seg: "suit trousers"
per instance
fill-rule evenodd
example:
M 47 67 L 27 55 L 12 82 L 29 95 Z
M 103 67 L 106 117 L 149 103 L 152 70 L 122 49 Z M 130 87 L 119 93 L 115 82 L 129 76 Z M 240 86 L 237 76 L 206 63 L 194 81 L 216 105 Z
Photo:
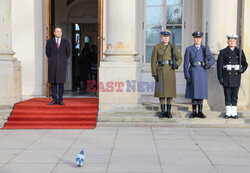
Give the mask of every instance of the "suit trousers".
M 237 106 L 238 98 L 239 87 L 224 87 L 225 102 L 226 106 L 231 106 L 229 105 L 236 106 Z
M 64 85 L 64 83 L 51 83 L 51 89 L 53 101 L 54 100 L 56 101 L 58 97 L 58 99 L 59 103 L 61 101 L 63 101 Z

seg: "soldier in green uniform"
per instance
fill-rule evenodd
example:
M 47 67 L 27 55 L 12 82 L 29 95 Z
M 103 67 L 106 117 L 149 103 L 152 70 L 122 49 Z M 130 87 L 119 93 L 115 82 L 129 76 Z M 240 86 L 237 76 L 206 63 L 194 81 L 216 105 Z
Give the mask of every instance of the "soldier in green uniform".
M 170 38 L 171 32 L 168 30 L 161 32 L 161 38 L 162 42 L 158 44 L 155 45 L 152 52 L 151 61 L 151 67 L 152 75 L 154 78 L 156 83 L 155 84 L 155 92 L 154 96 L 159 98 L 160 99 L 161 109 L 161 113 L 160 118 L 166 117 L 168 118 L 172 118 L 171 110 L 172 100 L 172 99 L 176 97 L 176 74 L 175 72 L 181 64 L 182 63 L 182 59 L 179 48 L 175 45 L 175 59 L 173 59 L 173 47 L 171 43 L 170 42 Z M 167 112 L 165 109 L 165 101 L 167 104 Z

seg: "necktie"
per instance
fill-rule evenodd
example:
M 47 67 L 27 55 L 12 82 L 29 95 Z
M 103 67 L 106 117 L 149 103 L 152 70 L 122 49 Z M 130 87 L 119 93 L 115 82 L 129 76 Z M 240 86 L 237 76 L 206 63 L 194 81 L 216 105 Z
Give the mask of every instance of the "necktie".
M 57 37 L 57 48 L 59 48 L 59 39 Z

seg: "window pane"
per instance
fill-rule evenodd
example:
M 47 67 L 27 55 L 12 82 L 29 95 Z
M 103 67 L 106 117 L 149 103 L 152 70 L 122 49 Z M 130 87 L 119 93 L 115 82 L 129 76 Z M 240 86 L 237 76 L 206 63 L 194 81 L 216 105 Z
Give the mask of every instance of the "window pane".
M 169 5 L 182 5 L 182 0 L 166 0 L 166 4 Z
M 167 24 L 182 24 L 182 7 L 178 6 L 168 6 L 167 9 L 167 14 L 166 18 L 167 20 Z
M 161 39 L 161 37 L 160 33 L 162 29 L 161 30 L 161 26 L 147 26 L 146 31 L 146 44 L 155 44 L 160 43 Z
M 182 46 L 180 45 L 178 45 L 179 50 L 180 48 L 180 52 L 182 55 Z
M 174 32 L 175 30 L 175 43 L 177 44 L 181 44 L 182 42 L 182 30 L 181 26 L 176 26 Z M 171 26 L 167 26 L 167 29 L 171 31 L 173 34 L 173 27 Z M 172 43 L 172 34 L 170 40 Z
M 149 63 L 151 62 L 151 58 L 152 52 L 154 45 L 146 45 L 146 61 L 144 62 Z
M 159 25 L 162 24 L 162 7 L 155 6 L 153 7 L 146 7 L 146 24 L 155 24 Z
M 146 5 L 162 5 L 162 0 L 146 0 Z
M 75 29 L 76 31 L 80 31 L 80 28 L 78 24 L 75 24 Z

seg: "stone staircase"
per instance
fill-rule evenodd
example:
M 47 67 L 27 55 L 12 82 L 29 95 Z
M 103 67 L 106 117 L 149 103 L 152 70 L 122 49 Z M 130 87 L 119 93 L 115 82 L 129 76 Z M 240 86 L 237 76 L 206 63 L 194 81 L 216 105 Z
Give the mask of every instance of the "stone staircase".
M 208 117 L 205 119 L 196 118 L 194 119 L 190 119 L 189 116 L 191 112 L 191 105 L 189 104 L 174 103 L 172 107 L 172 112 L 173 118 L 171 119 L 163 118 L 165 119 L 159 119 L 158 117 L 160 113 L 160 108 L 158 103 L 151 102 L 147 102 L 142 104 L 142 108 L 140 109 L 126 110 L 122 110 L 118 112 L 103 112 L 98 115 L 98 121 L 97 126 L 130 126 L 155 127 L 153 126 L 162 127 L 225 127 L 250 128 L 250 110 L 239 110 L 238 117 L 239 115 L 239 119 L 224 119 L 224 111 L 211 111 L 209 106 L 204 106 L 204 114 Z
M 4 124 L 7 120 L 12 110 L 12 105 L 0 105 L 0 127 L 1 129 L 4 125 Z

